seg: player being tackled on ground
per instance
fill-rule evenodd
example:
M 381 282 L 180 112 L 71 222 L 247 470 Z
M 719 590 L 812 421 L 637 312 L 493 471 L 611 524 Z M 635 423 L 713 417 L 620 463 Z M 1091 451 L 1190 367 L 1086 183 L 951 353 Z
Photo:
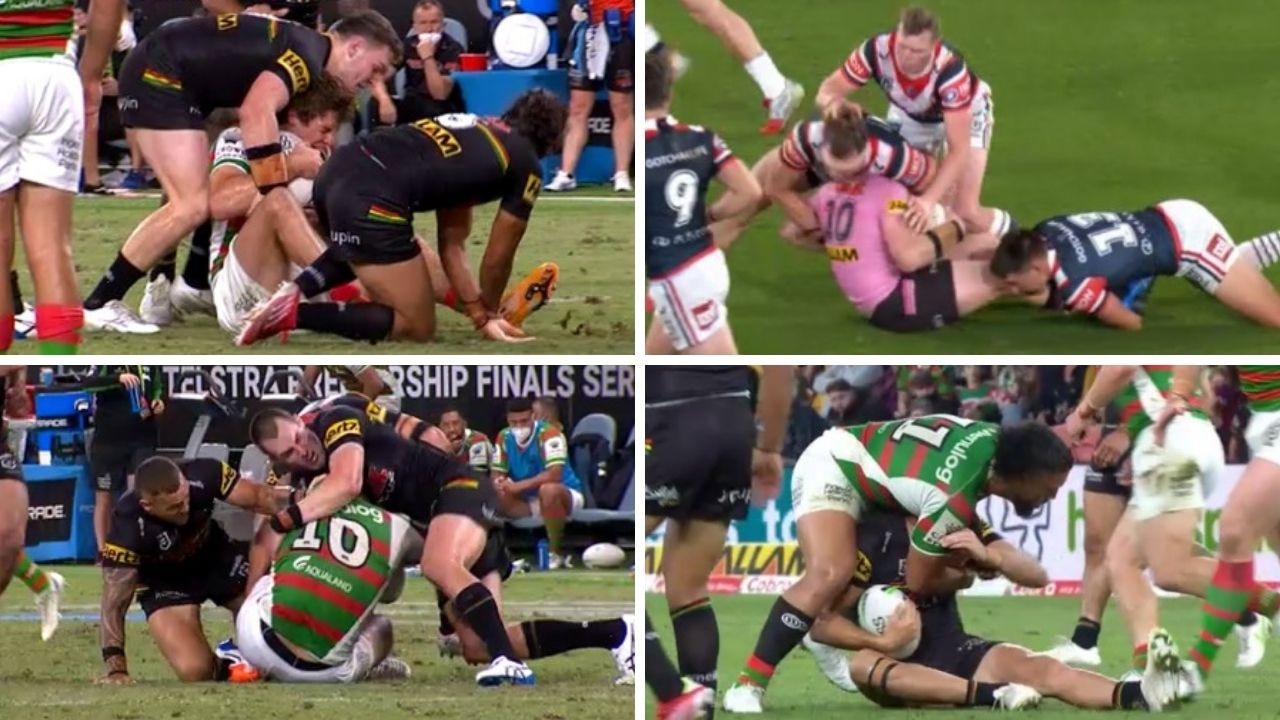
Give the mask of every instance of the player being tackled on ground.
M 828 430 L 804 450 L 791 475 L 798 538 L 805 565 L 803 576 L 776 601 L 737 682 L 724 696 L 724 707 L 731 712 L 761 713 L 763 696 L 776 667 L 847 587 L 854 574 L 857 523 L 870 508 L 880 508 L 917 518 L 904 567 L 907 588 L 921 598 L 948 593 L 968 583 L 967 574 L 949 565 L 943 538 L 959 529 L 979 527 L 975 508 L 980 499 L 993 495 L 1008 499 L 1020 515 L 1028 516 L 1057 493 L 1073 463 L 1068 447 L 1047 427 L 1032 422 L 1004 427 L 947 415 L 929 415 L 917 418 Z
M 321 170 L 313 194 L 320 225 L 328 231 L 328 249 L 254 312 L 236 343 L 244 345 L 298 328 L 372 341 L 394 339 L 428 342 L 437 330 L 434 306 L 436 295 L 411 226 L 415 213 L 435 212 L 440 259 L 457 301 L 476 329 L 489 339 L 508 341 L 524 339 L 518 326 L 530 311 L 543 303 L 559 272 L 553 264 L 544 265 L 545 275 L 514 290 L 524 310 L 501 317 L 501 305 L 516 253 L 541 188 L 541 159 L 558 151 L 566 116 L 563 103 L 547 90 L 532 90 L 518 96 L 500 119 L 453 113 L 375 132 L 338 149 Z M 481 264 L 478 287 L 468 266 L 465 252 L 475 205 L 500 200 Z M 300 306 L 300 301 L 358 278 L 371 303 L 310 303 Z

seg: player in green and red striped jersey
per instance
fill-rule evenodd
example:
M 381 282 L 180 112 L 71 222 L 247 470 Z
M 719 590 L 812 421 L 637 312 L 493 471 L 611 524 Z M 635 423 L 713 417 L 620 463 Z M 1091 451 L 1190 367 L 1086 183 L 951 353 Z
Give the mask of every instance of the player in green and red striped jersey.
M 1230 495 L 1219 519 L 1219 542 L 1216 565 L 1204 598 L 1201 627 L 1189 653 L 1201 681 L 1206 680 L 1224 638 L 1240 616 L 1274 596 L 1260 590 L 1254 575 L 1254 553 L 1260 539 L 1267 536 L 1273 548 L 1279 547 L 1277 533 L 1280 528 L 1280 366 L 1239 366 L 1240 387 L 1247 399 L 1251 417 L 1246 433 L 1252 459 Z M 1262 607 L 1264 616 L 1258 626 L 1270 628 L 1273 624 Z
M 907 587 L 919 596 L 941 595 L 973 582 L 971 574 L 958 563 L 947 536 L 967 528 L 979 528 L 975 507 L 979 500 L 992 494 L 1008 499 L 1020 515 L 1029 516 L 1054 496 L 1065 480 L 1073 461 L 1067 447 L 1048 427 L 1032 423 L 1004 427 L 947 415 L 931 416 L 829 430 L 812 443 L 799 458 L 792 474 L 792 497 L 797 519 L 797 534 L 805 564 L 804 575 L 775 604 L 736 684 L 725 694 L 724 707 L 731 712 L 761 713 L 764 691 L 778 663 L 808 631 L 816 616 L 830 607 L 848 584 L 854 573 L 857 523 L 867 508 L 880 508 L 917 518 L 905 569 Z M 999 571 L 1001 561 L 997 552 L 981 569 Z
M 419 552 L 421 538 L 407 520 L 359 497 L 335 513 L 280 536 L 271 573 L 259 579 L 249 593 L 236 618 L 237 641 L 243 657 L 267 679 L 290 682 L 351 682 L 375 678 L 405 678 L 411 673 L 408 664 L 389 655 L 394 641 L 391 620 L 374 613 L 378 603 L 392 600 L 403 586 L 403 561 Z

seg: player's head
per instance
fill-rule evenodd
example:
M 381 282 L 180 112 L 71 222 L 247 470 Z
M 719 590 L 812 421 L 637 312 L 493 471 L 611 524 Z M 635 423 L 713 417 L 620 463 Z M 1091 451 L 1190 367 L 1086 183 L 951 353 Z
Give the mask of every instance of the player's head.
M 445 15 L 443 7 L 440 0 L 418 0 L 414 7 L 412 15 L 412 32 L 417 33 L 439 33 L 443 31 Z
M 530 141 L 540 158 L 549 155 L 558 153 L 561 149 L 567 114 L 567 109 L 563 101 L 553 93 L 544 89 L 533 89 L 523 93 L 516 98 L 500 118 L 517 133 Z
M 281 129 L 292 133 L 300 138 L 304 143 L 322 151 L 331 151 L 336 145 L 335 133 L 338 126 L 348 119 L 351 113 L 353 96 L 334 78 L 326 74 L 314 79 L 307 90 L 295 96 L 278 116 L 278 122 Z
M 448 406 L 440 413 L 439 426 L 446 436 L 455 452 L 459 450 L 463 441 L 466 430 L 466 421 L 460 410 L 454 406 Z
M 533 399 L 533 414 L 535 420 L 543 420 L 553 422 L 559 422 L 558 404 L 555 397 L 551 396 L 544 396 Z
M 390 76 L 401 60 L 401 43 L 400 38 L 388 20 L 377 11 L 365 10 L 344 17 L 332 26 L 329 31 L 333 38 L 333 46 L 325 69 L 337 78 L 347 90 L 354 91 Z
M 508 426 L 519 443 L 525 443 L 531 435 L 535 420 L 533 412 L 533 401 L 528 398 L 517 398 L 508 401 L 506 405 L 506 418 Z
M 1031 230 L 1019 228 L 1004 235 L 1000 241 L 990 263 L 991 272 L 1006 283 L 1009 287 L 1025 294 L 1031 294 L 1042 291 L 1048 284 L 1052 274 L 1048 259 L 1047 245 L 1043 237 Z
M 142 462 L 136 469 L 134 479 L 134 491 L 138 496 L 141 507 L 146 513 L 164 521 L 179 525 L 185 524 L 189 516 L 190 507 L 189 496 L 189 485 L 177 464 L 166 457 L 154 456 Z
M 894 41 L 895 60 L 899 68 L 909 75 L 920 75 L 928 69 L 937 43 L 940 38 L 940 26 L 936 16 L 928 10 L 918 7 L 907 7 L 902 10 Z
M 670 106 L 675 70 L 670 51 L 664 47 L 645 54 L 645 80 L 646 86 L 645 109 L 647 114 L 665 115 Z
M 1019 516 L 1029 517 L 1042 505 L 1052 499 L 1063 484 L 1073 464 L 1071 451 L 1055 432 L 1045 425 L 1033 421 L 1002 427 L 999 432 L 988 488 L 990 492 L 1011 502 Z
M 863 116 L 848 104 L 842 103 L 824 114 L 824 142 L 819 152 L 829 180 L 846 183 L 856 181 L 864 175 L 869 165 L 870 157 L 866 124 Z
M 280 408 L 266 408 L 255 415 L 251 422 L 250 431 L 252 442 L 274 462 L 283 464 L 291 469 L 304 470 L 318 470 L 324 467 L 326 457 L 320 439 L 301 419 Z

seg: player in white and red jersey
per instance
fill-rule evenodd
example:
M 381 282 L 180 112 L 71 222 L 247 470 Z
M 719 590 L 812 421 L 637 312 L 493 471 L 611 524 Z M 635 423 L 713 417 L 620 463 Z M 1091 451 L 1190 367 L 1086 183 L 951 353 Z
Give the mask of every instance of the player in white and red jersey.
M 906 8 L 895 31 L 878 34 L 863 42 L 821 85 L 816 99 L 821 109 L 845 98 L 848 94 L 874 81 L 883 89 L 890 103 L 889 122 L 900 125 L 903 136 L 914 146 L 943 157 L 933 185 L 912 203 L 906 216 L 916 230 L 923 230 L 935 206 L 953 193 L 952 206 L 970 231 L 1003 235 L 1013 222 L 1006 211 L 981 206 L 980 197 L 994 121 L 991 88 L 974 74 L 960 54 L 941 41 L 938 21 L 930 12 L 919 8 Z

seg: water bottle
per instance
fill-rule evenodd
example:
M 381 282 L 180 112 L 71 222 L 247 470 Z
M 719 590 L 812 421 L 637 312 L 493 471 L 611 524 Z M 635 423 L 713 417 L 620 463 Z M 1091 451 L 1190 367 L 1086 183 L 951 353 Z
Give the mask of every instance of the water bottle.
M 50 367 L 42 367 L 39 376 L 39 382 L 41 386 L 51 386 L 54 382 L 54 370 Z
M 538 570 L 545 571 L 549 570 L 550 557 L 549 554 L 549 542 L 544 538 L 538 541 L 536 548 L 536 557 Z

